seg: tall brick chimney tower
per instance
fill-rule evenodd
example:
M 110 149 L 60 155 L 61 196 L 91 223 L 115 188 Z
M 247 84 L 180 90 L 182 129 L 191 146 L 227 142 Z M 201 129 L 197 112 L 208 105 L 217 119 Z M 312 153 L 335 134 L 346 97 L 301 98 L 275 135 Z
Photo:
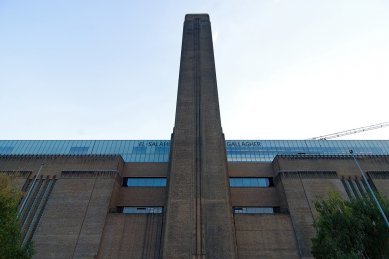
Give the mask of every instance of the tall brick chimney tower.
M 188 14 L 185 18 L 183 33 L 175 124 L 172 137 L 169 185 L 163 241 L 163 258 L 236 258 L 236 246 L 227 172 L 227 163 L 224 137 L 221 126 L 211 28 L 208 14 Z

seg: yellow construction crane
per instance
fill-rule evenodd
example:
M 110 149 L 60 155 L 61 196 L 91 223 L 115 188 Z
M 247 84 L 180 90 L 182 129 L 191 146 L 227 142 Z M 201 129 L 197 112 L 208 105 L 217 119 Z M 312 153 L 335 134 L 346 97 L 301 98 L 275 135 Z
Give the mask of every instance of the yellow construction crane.
M 381 123 L 368 126 L 364 127 L 357 128 L 349 130 L 339 132 L 331 134 L 321 136 L 308 139 L 309 140 L 326 140 L 340 137 L 344 136 L 358 133 L 367 131 L 381 128 L 389 126 L 389 122 L 383 122 L 385 123 Z

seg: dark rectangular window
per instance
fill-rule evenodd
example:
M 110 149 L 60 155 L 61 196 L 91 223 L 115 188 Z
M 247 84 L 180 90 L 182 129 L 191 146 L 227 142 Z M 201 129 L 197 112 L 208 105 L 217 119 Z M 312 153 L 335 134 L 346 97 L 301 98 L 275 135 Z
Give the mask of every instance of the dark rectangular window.
M 269 187 L 274 186 L 273 182 L 273 178 L 270 177 L 266 178 L 246 177 L 244 178 L 230 178 L 230 187 Z
M 165 178 L 157 178 L 152 177 L 148 178 L 124 178 L 123 181 L 123 186 L 132 187 L 166 187 L 167 183 L 167 179 Z
M 122 209 L 122 213 L 127 214 L 159 214 L 163 213 L 163 207 L 123 207 Z
M 69 151 L 69 154 L 76 155 L 87 154 L 88 152 L 89 147 L 71 147 Z
M 233 210 L 234 214 L 273 214 L 279 212 L 279 207 L 234 207 Z

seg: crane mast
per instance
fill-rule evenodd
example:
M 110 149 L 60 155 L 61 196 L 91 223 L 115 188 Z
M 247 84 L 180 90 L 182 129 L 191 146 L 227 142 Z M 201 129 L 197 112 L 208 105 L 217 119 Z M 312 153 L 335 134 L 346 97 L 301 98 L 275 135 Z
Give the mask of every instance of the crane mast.
M 324 135 L 318 137 L 314 137 L 307 140 L 326 140 L 340 137 L 353 134 L 359 133 L 372 130 L 381 128 L 389 126 L 389 122 L 383 122 L 385 123 L 381 123 L 368 126 L 364 127 L 357 128 L 349 130 L 339 132 L 330 134 Z

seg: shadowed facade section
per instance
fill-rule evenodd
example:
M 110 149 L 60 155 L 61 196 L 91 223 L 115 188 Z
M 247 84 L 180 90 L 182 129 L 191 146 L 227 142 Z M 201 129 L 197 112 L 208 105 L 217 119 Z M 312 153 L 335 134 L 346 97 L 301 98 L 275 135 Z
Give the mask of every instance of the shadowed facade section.
M 187 15 L 184 24 L 176 113 L 175 126 L 172 139 L 171 165 L 170 169 L 166 221 L 164 232 L 163 254 L 164 258 L 236 258 L 236 245 L 228 182 L 225 143 L 221 127 L 212 39 L 211 27 L 208 14 L 200 15 Z

